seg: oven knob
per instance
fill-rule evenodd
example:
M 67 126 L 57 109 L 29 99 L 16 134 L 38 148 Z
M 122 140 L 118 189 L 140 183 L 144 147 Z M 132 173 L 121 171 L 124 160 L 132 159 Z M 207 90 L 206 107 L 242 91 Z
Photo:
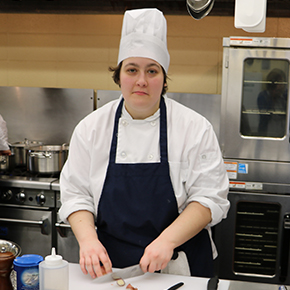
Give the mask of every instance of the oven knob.
M 16 198 L 20 203 L 24 203 L 26 198 L 26 196 L 24 192 L 25 191 L 22 191 L 16 194 Z
M 10 200 L 12 197 L 12 191 L 10 190 L 5 191 L 7 192 L 2 192 L 1 197 L 2 200 Z
M 45 203 L 46 199 L 45 195 L 43 193 L 39 193 L 36 197 L 36 200 L 39 205 L 43 205 Z

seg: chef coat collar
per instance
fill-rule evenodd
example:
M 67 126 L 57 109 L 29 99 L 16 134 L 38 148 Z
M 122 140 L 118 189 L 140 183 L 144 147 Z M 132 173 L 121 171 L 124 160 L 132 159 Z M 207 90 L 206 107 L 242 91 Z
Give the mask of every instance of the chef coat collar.
M 152 115 L 148 117 L 145 119 L 139 120 L 141 119 L 133 119 L 132 117 L 126 109 L 125 105 L 125 101 L 123 104 L 121 119 L 122 118 L 132 122 L 149 122 L 156 121 L 160 116 L 160 108 Z M 121 94 L 120 101 L 123 97 Z

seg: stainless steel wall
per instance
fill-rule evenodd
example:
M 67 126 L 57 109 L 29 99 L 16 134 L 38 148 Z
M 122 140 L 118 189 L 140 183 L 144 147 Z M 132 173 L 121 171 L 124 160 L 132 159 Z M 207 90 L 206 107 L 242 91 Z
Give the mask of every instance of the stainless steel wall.
M 30 140 L 42 141 L 46 144 L 57 144 L 68 143 L 70 139 L 73 130 L 76 125 L 81 119 L 94 110 L 94 89 L 88 89 L 37 88 L 28 87 L 0 87 L 0 113 L 7 123 L 9 139 L 10 143 L 22 141 L 26 138 Z
M 9 139 L 10 143 L 22 141 L 26 138 L 30 140 L 40 141 L 46 144 L 57 144 L 68 143 L 74 128 L 80 120 L 93 111 L 95 102 L 99 108 L 100 107 L 111 100 L 118 98 L 121 91 L 98 90 L 96 101 L 93 89 L 77 89 L 55 88 L 12 87 L 0 87 L 0 113 L 7 123 Z M 220 129 L 220 119 L 221 95 L 199 94 L 167 93 L 168 97 L 172 98 L 204 116 L 211 122 L 218 137 Z

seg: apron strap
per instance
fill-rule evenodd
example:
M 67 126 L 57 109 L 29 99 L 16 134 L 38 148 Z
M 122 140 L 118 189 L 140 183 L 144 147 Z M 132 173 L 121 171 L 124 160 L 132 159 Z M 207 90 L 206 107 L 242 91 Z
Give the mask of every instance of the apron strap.
M 109 162 L 111 163 L 115 163 L 116 157 L 117 144 L 118 130 L 119 119 L 121 115 L 123 105 L 124 101 L 124 98 L 122 98 L 118 106 L 115 116 L 114 127 L 112 139 L 111 145 Z

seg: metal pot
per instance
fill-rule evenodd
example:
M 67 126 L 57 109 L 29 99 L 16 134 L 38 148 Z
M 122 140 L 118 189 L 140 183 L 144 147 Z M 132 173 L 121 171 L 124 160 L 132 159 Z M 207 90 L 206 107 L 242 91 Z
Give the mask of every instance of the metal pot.
M 68 154 L 68 147 L 67 143 L 62 145 L 49 145 L 35 146 L 28 148 L 27 153 L 27 170 L 34 173 L 47 174 L 59 174 L 67 158 Z
M 6 240 L 0 239 L 0 251 L 1 253 L 6 252 L 10 252 L 15 256 L 13 257 L 18 257 L 21 253 L 21 247 L 17 244 L 14 242 Z
M 13 153 L 12 155 L 8 156 L 10 155 L 0 155 L 0 170 L 3 171 L 12 171 L 15 167 L 15 156 Z
M 34 141 L 30 141 L 26 139 L 23 141 L 17 142 L 10 144 L 11 153 L 15 155 L 15 166 L 26 166 L 27 162 L 27 152 L 28 147 L 34 146 L 38 146 L 43 144 L 42 142 Z

